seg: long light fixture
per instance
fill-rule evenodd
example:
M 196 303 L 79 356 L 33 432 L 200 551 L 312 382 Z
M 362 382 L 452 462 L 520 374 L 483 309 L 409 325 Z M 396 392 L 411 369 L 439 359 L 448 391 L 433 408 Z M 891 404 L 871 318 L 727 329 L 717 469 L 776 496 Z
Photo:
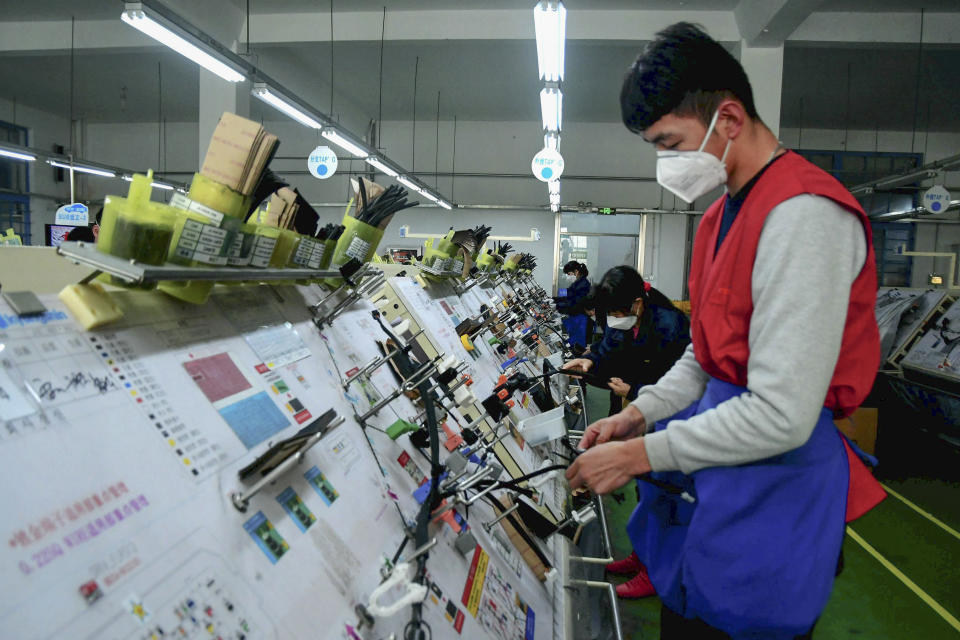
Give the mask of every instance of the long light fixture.
M 174 186 L 159 182 L 151 182 L 151 187 L 166 190 L 174 190 L 175 188 Z M 128 182 L 132 182 L 133 180 L 132 176 L 127 175 L 123 175 L 122 179 Z
M 418 193 L 425 194 L 424 189 L 404 176 L 398 176 L 397 181 L 407 187 L 411 190 Z
M 561 0 L 542 0 L 534 7 L 534 15 L 539 72 L 540 78 L 548 82 L 558 82 L 564 78 L 564 58 L 566 19 L 566 10 Z
M 334 129 L 324 129 L 321 133 L 322 136 L 358 158 L 367 158 L 370 153 L 359 144 L 345 137 Z
M 79 165 L 72 165 L 52 160 L 47 160 L 48 164 L 58 168 L 69 170 L 72 169 L 73 171 L 106 177 L 116 178 L 116 172 Z
M 142 3 L 136 2 L 125 3 L 125 9 L 121 15 L 121 19 L 126 23 L 158 41 L 227 81 L 238 82 L 245 80 L 245 76 L 241 72 L 218 57 L 198 46 L 200 42 L 185 32 L 182 34 L 197 41 L 192 43 L 163 24 L 147 13 Z
M 18 152 L 0 148 L 0 156 L 6 157 L 19 160 L 28 161 L 35 161 L 36 157 L 30 154 Z
M 315 129 L 322 129 L 322 124 L 277 94 L 267 85 L 263 83 L 256 83 L 253 88 L 251 93 L 260 100 L 272 106 L 293 119 L 308 127 Z
M 441 198 L 437 200 L 437 204 L 441 207 L 448 210 L 452 210 L 452 205 Z
M 543 125 L 544 129 L 551 132 L 557 132 L 561 131 L 562 117 L 562 92 L 557 85 L 552 86 L 548 86 L 541 90 L 540 95 L 541 108 Z
M 398 177 L 398 172 L 388 166 L 375 156 L 366 157 L 366 162 L 383 173 L 391 177 Z

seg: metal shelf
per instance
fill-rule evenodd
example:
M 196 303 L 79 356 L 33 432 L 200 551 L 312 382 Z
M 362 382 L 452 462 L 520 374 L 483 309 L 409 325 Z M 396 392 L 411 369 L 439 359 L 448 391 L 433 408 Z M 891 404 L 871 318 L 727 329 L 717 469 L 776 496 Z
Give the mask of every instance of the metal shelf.
M 92 244 L 81 242 L 64 242 L 57 249 L 58 254 L 75 263 L 92 267 L 98 271 L 108 273 L 131 284 L 142 284 L 163 281 L 264 281 L 314 279 L 343 277 L 338 270 L 322 270 L 287 268 L 213 267 L 187 267 L 168 263 L 160 266 L 143 264 L 134 260 L 129 260 L 102 253 Z

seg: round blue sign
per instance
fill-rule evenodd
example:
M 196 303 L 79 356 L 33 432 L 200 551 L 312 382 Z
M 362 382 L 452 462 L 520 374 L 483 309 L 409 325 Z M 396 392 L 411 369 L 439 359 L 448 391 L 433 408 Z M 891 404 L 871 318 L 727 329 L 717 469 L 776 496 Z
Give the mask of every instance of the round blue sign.
M 942 206 L 940 202 L 936 201 L 932 202 L 930 207 L 932 211 L 936 212 L 940 210 Z
M 326 165 L 320 164 L 316 169 L 316 173 L 320 175 L 324 175 L 328 172 L 328 168 Z
M 545 167 L 541 172 L 542 177 L 546 179 L 550 179 L 553 175 L 553 171 L 550 167 Z

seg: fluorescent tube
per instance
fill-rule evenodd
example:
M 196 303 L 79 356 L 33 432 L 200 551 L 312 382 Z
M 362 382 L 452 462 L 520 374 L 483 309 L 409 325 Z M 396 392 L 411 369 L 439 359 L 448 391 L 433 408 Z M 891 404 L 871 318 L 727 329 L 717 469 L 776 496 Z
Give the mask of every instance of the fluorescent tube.
M 444 200 L 442 199 L 438 199 L 437 204 L 441 207 L 445 209 L 450 210 L 452 209 L 452 205 Z
M 358 158 L 366 158 L 370 153 L 361 147 L 360 144 L 348 139 L 335 130 L 331 129 L 324 129 L 321 133 L 322 136 Z
M 411 190 L 415 192 L 423 194 L 424 190 L 416 184 L 404 176 L 397 177 L 397 181 L 409 188 Z
M 375 156 L 371 156 L 366 158 L 366 162 L 383 173 L 391 177 L 397 177 L 398 173 L 386 165 Z
M 540 93 L 541 106 L 543 125 L 543 129 L 553 132 L 558 132 L 561 130 L 562 116 L 562 92 L 557 86 L 543 88 Z
M 322 124 L 295 106 L 271 91 L 270 87 L 264 84 L 256 84 L 252 90 L 252 94 L 259 99 L 306 126 L 315 129 L 322 129 Z
M 548 82 L 558 82 L 564 78 L 564 58 L 565 36 L 566 10 L 562 1 L 550 0 L 542 0 L 534 7 L 534 16 L 539 72 L 540 78 Z
M 231 82 L 239 82 L 245 79 L 244 75 L 217 57 L 190 42 L 146 14 L 141 3 L 125 3 L 125 9 L 121 15 L 122 21 L 144 33 L 222 78 Z
M 0 156 L 26 161 L 35 161 L 36 157 L 30 154 L 22 153 L 1 148 L 0 149 Z
M 76 172 L 86 173 L 106 177 L 116 178 L 115 172 L 111 171 L 76 165 L 71 168 Z M 68 164 L 52 160 L 47 160 L 48 164 L 52 165 L 52 166 L 68 170 L 72 167 Z

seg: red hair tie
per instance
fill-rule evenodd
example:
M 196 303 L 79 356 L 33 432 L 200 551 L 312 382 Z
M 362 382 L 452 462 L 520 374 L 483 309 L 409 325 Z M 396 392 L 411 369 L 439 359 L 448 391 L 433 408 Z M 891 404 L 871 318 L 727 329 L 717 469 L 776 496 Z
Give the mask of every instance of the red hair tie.
M 651 288 L 651 284 L 648 282 L 644 282 L 644 288 L 645 292 L 649 292 Z

